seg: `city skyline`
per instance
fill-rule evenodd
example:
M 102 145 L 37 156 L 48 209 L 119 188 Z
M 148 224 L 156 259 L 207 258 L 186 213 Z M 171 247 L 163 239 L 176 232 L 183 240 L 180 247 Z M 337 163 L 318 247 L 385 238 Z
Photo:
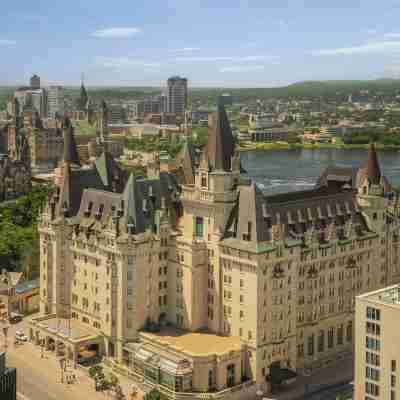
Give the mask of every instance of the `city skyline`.
M 271 2 L 267 5 L 259 0 L 253 1 L 251 5 L 241 0 L 229 5 L 223 1 L 217 6 L 208 1 L 204 2 L 172 0 L 157 7 L 141 2 L 134 6 L 125 0 L 114 4 L 99 4 L 91 0 L 82 4 L 75 0 L 67 4 L 42 0 L 30 5 L 16 3 L 8 5 L 0 17 L 0 49 L 2 61 L 0 85 L 22 84 L 33 72 L 45 77 L 43 84 L 76 85 L 84 72 L 88 86 L 160 86 L 168 76 L 179 74 L 188 78 L 191 86 L 260 87 L 275 87 L 306 80 L 355 79 L 370 79 L 400 76 L 400 32 L 397 28 L 400 4 L 389 0 L 378 4 L 364 1 L 362 9 L 359 4 L 347 4 L 341 0 L 332 5 L 320 4 L 313 0 L 306 3 Z

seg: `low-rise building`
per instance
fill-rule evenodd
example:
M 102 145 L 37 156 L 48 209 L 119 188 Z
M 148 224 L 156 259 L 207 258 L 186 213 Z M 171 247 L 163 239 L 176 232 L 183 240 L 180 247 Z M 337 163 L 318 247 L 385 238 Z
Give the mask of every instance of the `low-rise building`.
M 40 284 L 39 279 L 31 280 L 24 280 L 22 272 L 11 272 L 4 270 L 3 271 L 0 276 L 0 319 L 8 319 L 12 313 L 29 314 L 39 310 L 39 288 Z

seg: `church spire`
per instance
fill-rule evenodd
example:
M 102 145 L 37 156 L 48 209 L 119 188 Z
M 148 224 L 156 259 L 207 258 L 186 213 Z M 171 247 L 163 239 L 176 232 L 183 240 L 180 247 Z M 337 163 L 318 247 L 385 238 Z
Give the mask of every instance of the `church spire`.
M 374 143 L 370 143 L 368 152 L 367 171 L 367 176 L 371 184 L 373 184 L 377 185 L 380 183 L 381 173 L 378 159 Z
M 78 102 L 78 109 L 82 111 L 86 109 L 87 104 L 88 100 L 88 96 L 84 83 L 84 77 L 82 73 L 80 96 Z
M 80 166 L 80 163 L 75 140 L 73 127 L 68 117 L 65 117 L 63 124 L 64 145 L 63 156 L 63 162 L 66 163 L 75 165 Z
M 209 163 L 212 170 L 227 171 L 231 171 L 231 159 L 234 153 L 234 149 L 235 147 L 229 120 L 223 105 L 218 104 L 218 108 L 216 113 L 213 117 L 209 129 L 209 135 L 207 148 Z

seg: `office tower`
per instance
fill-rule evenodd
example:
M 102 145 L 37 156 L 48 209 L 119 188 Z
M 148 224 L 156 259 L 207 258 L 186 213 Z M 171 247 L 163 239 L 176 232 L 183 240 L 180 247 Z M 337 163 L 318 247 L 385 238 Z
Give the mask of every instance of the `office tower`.
M 0 400 L 17 400 L 16 368 L 8 368 L 6 365 L 6 353 L 2 352 L 0 355 Z
M 170 113 L 174 113 L 183 116 L 185 110 L 187 106 L 187 78 L 182 78 L 178 76 L 175 76 L 168 79 L 167 84 L 168 88 L 167 89 L 167 111 Z
M 63 116 L 65 111 L 64 96 L 64 90 L 62 86 L 50 86 L 50 87 L 48 91 L 48 118 L 50 118 L 54 119 L 57 115 L 59 116 Z
M 39 76 L 35 74 L 30 79 L 30 87 L 32 90 L 36 90 L 41 88 L 40 78 Z

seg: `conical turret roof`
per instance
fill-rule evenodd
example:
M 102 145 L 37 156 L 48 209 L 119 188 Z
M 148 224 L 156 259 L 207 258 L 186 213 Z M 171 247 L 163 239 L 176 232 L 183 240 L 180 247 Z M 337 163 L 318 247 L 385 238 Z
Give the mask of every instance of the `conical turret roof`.
M 217 111 L 213 119 L 212 125 L 210 128 L 207 147 L 209 163 L 212 170 L 227 171 L 231 171 L 231 159 L 234 153 L 234 141 L 229 121 L 223 105 L 218 105 Z

